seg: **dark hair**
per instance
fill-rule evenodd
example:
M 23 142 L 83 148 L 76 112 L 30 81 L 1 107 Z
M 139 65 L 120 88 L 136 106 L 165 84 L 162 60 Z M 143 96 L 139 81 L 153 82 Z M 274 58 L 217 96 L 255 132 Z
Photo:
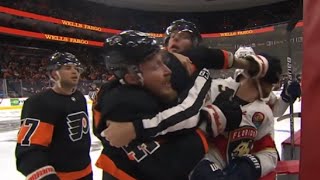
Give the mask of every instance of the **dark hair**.
M 270 83 L 276 83 L 280 81 L 280 77 L 282 73 L 282 68 L 280 59 L 276 57 L 269 55 L 265 53 L 262 53 L 258 55 L 260 55 L 266 58 L 268 62 L 268 69 L 266 75 L 261 79 L 264 81 Z

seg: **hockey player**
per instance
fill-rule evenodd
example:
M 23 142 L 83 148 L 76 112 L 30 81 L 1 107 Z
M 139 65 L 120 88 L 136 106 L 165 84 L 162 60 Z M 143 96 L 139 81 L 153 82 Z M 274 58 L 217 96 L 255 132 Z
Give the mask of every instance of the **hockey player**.
M 79 61 L 73 54 L 65 52 L 56 52 L 50 57 L 47 69 L 51 80 L 55 82 L 52 88 L 28 98 L 24 103 L 21 116 L 21 124 L 17 139 L 17 144 L 15 153 L 17 169 L 30 180 L 69 180 L 73 179 L 92 180 L 92 173 L 91 160 L 89 154 L 91 144 L 86 99 L 80 91 L 76 90 L 79 80 L 80 74 L 83 70 Z
M 271 92 L 269 97 L 265 98 L 266 101 L 272 109 L 273 110 L 273 114 L 276 118 L 282 116 L 287 109 L 290 104 L 290 103 L 294 103 L 297 98 L 301 96 L 301 88 L 299 83 L 295 80 L 290 83 L 286 81 L 283 87 L 283 89 L 279 98 L 272 92 Z M 247 56 L 254 55 L 256 55 L 255 54 L 254 50 L 250 47 L 239 47 L 239 49 L 235 52 L 234 56 L 237 58 L 243 58 Z M 236 69 L 234 75 L 234 79 L 239 82 L 240 81 L 244 79 L 245 79 L 245 77 L 242 69 Z
M 164 47 L 170 52 L 175 52 L 179 53 L 186 52 L 191 49 L 197 47 L 199 47 L 202 40 L 201 34 L 195 24 L 189 21 L 183 20 L 185 19 L 179 19 L 181 20 L 176 20 L 171 23 L 169 27 L 167 27 L 165 34 L 166 35 L 164 39 Z
M 179 92 L 183 91 L 186 87 L 186 81 L 190 80 L 190 74 L 196 74 L 204 68 L 211 69 L 226 69 L 238 66 L 233 64 L 233 56 L 230 52 L 218 49 L 213 49 L 205 47 L 200 45 L 202 40 L 201 34 L 195 24 L 189 21 L 183 20 L 185 19 L 181 19 L 172 22 L 165 32 L 164 45 L 165 49 L 170 52 L 179 53 L 185 56 L 190 59 L 190 62 L 186 61 L 183 65 L 188 70 L 189 74 L 183 73 L 174 73 L 180 69 L 180 62 L 173 60 L 168 61 L 166 64 L 173 72 L 171 80 L 173 87 Z M 223 56 L 225 61 L 219 61 L 218 58 Z M 242 69 L 244 68 L 240 67 Z
M 274 127 L 274 117 L 272 111 L 263 99 L 269 96 L 273 88 L 273 84 L 279 82 L 282 71 L 280 60 L 267 55 L 251 56 L 247 58 L 257 58 L 262 61 L 266 70 L 259 79 L 245 78 L 242 82 L 238 83 L 233 80 L 217 80 L 212 84 L 211 91 L 211 97 L 218 98 L 222 88 L 223 92 L 229 91 L 229 97 L 226 98 L 238 102 L 241 106 L 243 114 L 241 123 L 239 128 L 233 131 L 221 134 L 215 133 L 215 129 L 219 129 L 219 127 L 212 126 L 212 138 L 208 141 L 213 144 L 209 149 L 209 153 L 206 159 L 202 160 L 196 167 L 191 176 L 190 180 L 210 180 L 214 179 L 255 180 L 274 170 L 276 166 L 278 158 L 277 153 L 273 139 Z M 218 119 L 211 114 L 217 111 L 217 107 L 209 105 L 202 110 L 213 123 Z

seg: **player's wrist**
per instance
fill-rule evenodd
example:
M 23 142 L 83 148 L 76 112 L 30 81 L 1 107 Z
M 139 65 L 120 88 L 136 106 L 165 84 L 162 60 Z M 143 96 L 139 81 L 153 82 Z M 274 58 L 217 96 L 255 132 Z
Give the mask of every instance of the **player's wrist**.
M 143 124 L 141 120 L 136 120 L 132 122 L 133 128 L 133 132 L 134 130 L 135 135 L 134 139 L 138 139 L 141 140 L 146 138 L 146 135 L 145 130 Z

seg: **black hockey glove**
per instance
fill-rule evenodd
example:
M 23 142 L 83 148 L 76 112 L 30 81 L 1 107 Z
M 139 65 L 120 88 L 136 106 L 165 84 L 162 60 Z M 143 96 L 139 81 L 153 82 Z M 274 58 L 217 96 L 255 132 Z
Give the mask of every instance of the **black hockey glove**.
M 199 162 L 191 173 L 189 177 L 189 180 L 223 180 L 223 175 L 224 177 L 223 171 L 214 163 L 207 159 L 204 159 Z
M 246 154 L 246 155 L 239 157 L 237 157 L 230 162 L 228 166 L 224 169 L 224 171 L 226 174 L 226 179 L 238 180 L 257 180 L 260 178 L 261 174 L 261 169 L 260 160 L 255 156 L 250 154 Z
M 244 74 L 249 77 L 255 79 L 259 79 L 264 77 L 268 69 L 268 64 L 267 60 L 263 57 L 259 55 L 250 55 L 243 58 L 243 59 L 247 60 L 250 64 L 250 69 L 244 71 Z
M 281 93 L 281 97 L 284 102 L 289 103 L 294 103 L 297 98 L 301 96 L 301 88 L 299 82 L 295 81 L 290 82 L 292 83 L 286 82 L 284 85 L 284 87 Z
M 203 108 L 202 109 L 200 113 L 202 121 L 203 120 L 207 120 L 208 125 L 207 126 L 207 132 L 214 137 L 225 131 L 231 131 L 238 128 L 241 122 L 242 118 L 242 111 L 240 105 L 238 101 L 234 101 L 233 98 L 234 90 L 230 89 L 226 89 L 226 90 L 220 93 L 216 98 L 212 105 L 209 105 Z
M 231 131 L 239 127 L 240 124 L 242 119 L 242 111 L 238 102 L 233 100 L 234 90 L 230 89 L 227 88 L 226 90 L 222 92 L 218 95 L 213 103 L 215 105 L 220 109 L 226 118 L 226 126 L 225 130 L 227 131 Z

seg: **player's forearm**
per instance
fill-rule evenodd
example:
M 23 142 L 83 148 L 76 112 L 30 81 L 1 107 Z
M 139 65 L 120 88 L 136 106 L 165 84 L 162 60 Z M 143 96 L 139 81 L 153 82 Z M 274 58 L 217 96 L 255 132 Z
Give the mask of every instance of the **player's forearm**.
M 268 148 L 270 149 L 266 149 L 255 154 L 255 156 L 259 158 L 261 166 L 261 177 L 262 177 L 271 172 L 274 171 L 277 165 L 278 159 L 278 155 L 276 149 L 272 149 Z
M 275 117 L 279 117 L 283 115 L 288 108 L 289 107 L 289 103 L 284 102 L 282 99 L 283 98 L 278 98 L 274 104 L 272 108 L 273 114 Z
M 244 59 L 240 58 L 235 58 L 233 59 L 233 63 L 232 67 L 238 69 L 247 69 L 247 70 L 251 67 L 251 63 L 248 61 Z
M 17 168 L 21 173 L 27 177 L 26 179 L 29 180 L 34 179 L 38 180 L 42 179 L 47 180 L 54 180 L 59 179 L 56 173 L 54 167 L 49 164 L 47 151 L 44 147 L 35 147 L 31 150 L 32 147 L 28 148 L 20 147 L 18 145 L 16 153 L 16 157 L 17 161 L 16 162 Z
M 277 164 L 278 158 L 278 154 L 276 150 L 276 146 L 272 137 L 272 133 L 274 130 L 272 127 L 270 130 L 270 133 L 266 135 L 260 139 L 254 142 L 254 148 L 252 152 L 259 160 L 261 165 L 261 176 L 263 176 L 274 170 Z M 263 127 L 270 126 L 271 126 L 271 124 L 269 124 Z
M 205 47 L 197 47 L 183 53 L 182 54 L 188 57 L 196 67 L 199 71 L 203 68 L 212 69 L 227 69 L 232 67 L 233 61 L 233 55 L 231 52 L 222 50 L 220 49 L 213 49 Z

